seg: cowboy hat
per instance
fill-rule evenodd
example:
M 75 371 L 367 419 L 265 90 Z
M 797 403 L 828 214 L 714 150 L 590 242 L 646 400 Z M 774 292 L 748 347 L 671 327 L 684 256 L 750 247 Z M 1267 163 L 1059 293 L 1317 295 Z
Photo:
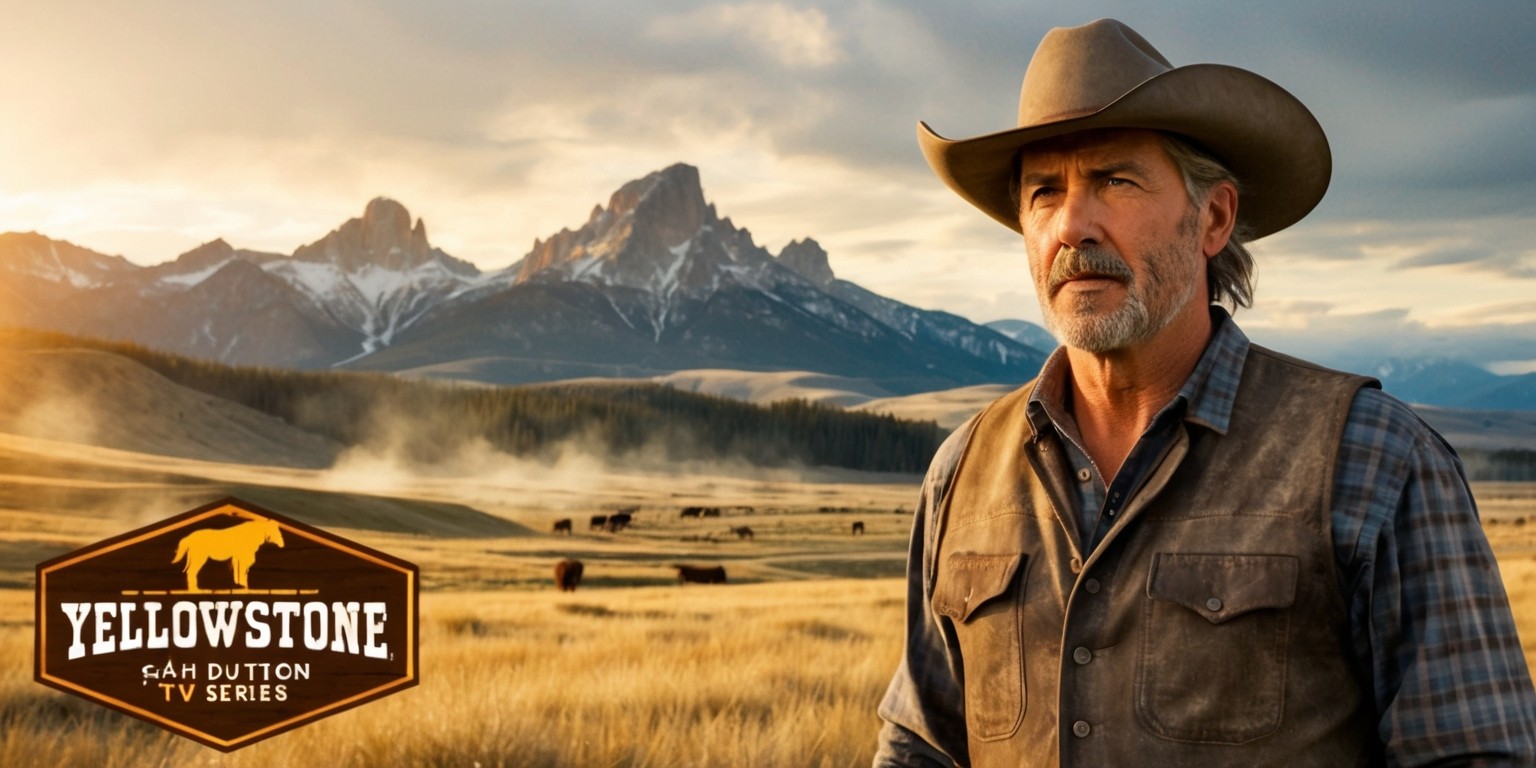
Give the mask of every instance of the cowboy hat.
M 1103 19 L 1080 27 L 1052 29 L 1042 40 L 1027 69 L 1021 89 L 1018 127 L 965 140 L 946 140 L 920 121 L 916 132 L 924 156 L 939 178 L 966 200 L 1012 230 L 1020 231 L 1019 213 L 1010 193 L 1018 151 L 1028 143 L 1085 130 L 1105 128 L 1143 128 L 1178 134 L 1215 156 L 1235 174 L 1242 189 L 1237 222 L 1247 225 L 1248 239 L 1257 239 L 1295 223 L 1315 207 L 1325 193 L 1331 173 L 1331 156 L 1325 135 L 1313 115 L 1290 93 L 1259 75 L 1230 66 L 1203 63 L 1175 68 L 1139 34 L 1117 20 Z

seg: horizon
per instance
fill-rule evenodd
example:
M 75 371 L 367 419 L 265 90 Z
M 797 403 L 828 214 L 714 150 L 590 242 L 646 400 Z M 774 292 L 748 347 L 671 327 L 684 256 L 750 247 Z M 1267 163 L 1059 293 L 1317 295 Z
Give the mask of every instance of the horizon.
M 1149 14 L 1106 2 L 1086 12 L 1053 7 L 937 9 L 889 0 L 850 6 L 826 2 L 659 3 L 643 9 L 611 4 L 456 4 L 434 11 L 388 2 L 313 7 L 144 5 L 105 9 L 70 3 L 24 6 L 0 37 L 12 57 L 0 94 L 11 113 L 0 127 L 0 231 L 32 231 L 149 267 L 221 237 L 236 248 L 290 254 L 362 212 L 373 197 L 389 197 L 426 222 L 433 245 L 488 272 L 514 264 L 539 239 L 579 224 L 621 184 L 680 161 L 700 168 L 706 198 L 771 253 L 807 236 L 822 244 L 837 275 L 913 306 L 949 311 L 975 321 L 1041 320 L 1017 238 L 946 190 L 924 165 L 911 134 L 918 118 L 957 139 L 1011 127 L 1019 79 L 1046 29 L 1114 15 L 1136 28 L 1176 65 L 1215 61 L 1255 71 L 1295 93 L 1325 125 L 1335 155 L 1332 189 L 1308 219 L 1257 244 L 1258 299 L 1236 317 L 1256 342 L 1325 357 L 1341 343 L 1464 357 L 1500 373 L 1536 372 L 1536 173 L 1536 142 L 1518 127 L 1536 118 L 1536 10 L 1524 3 L 1472 16 L 1450 7 L 1339 9 L 1320 0 L 1279 9 L 1234 9 L 1212 2 Z

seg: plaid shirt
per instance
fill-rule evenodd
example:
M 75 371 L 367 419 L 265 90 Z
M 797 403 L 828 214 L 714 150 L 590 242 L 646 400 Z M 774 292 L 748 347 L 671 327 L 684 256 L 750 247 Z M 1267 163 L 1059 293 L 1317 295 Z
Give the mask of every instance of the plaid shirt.
M 1378 712 L 1377 731 L 1389 766 L 1536 766 L 1536 695 L 1497 568 L 1459 462 L 1452 449 L 1405 405 L 1376 389 L 1364 389 L 1354 399 L 1340 445 L 1331 516 L 1333 544 L 1350 621 L 1349 635 L 1357 669 L 1369 676 L 1366 692 Z M 935 513 L 970 430 L 964 427 L 941 448 L 923 484 L 909 557 L 907 640 L 902 662 L 879 709 L 885 721 L 875 766 L 965 764 L 967 757 L 962 685 L 950 671 L 960 647 L 931 612 Z M 1221 308 L 1213 307 L 1214 333 L 1206 351 L 1177 396 L 1154 419 L 1108 486 L 1087 456 L 1065 403 L 1065 354 L 1059 349 L 1045 364 L 1028 407 L 1035 428 L 1058 430 L 1076 476 L 1077 513 L 1097 544 L 1121 499 L 1131 498 L 1183 423 L 1225 430 L 1250 342 Z

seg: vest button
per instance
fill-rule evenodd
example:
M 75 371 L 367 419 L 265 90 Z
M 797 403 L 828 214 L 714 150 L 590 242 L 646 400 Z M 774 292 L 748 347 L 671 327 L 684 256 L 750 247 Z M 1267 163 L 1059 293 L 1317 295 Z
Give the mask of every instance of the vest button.
M 1069 562 L 1069 568 L 1073 574 L 1079 574 L 1082 570 L 1082 561 L 1078 558 L 1073 557 Z
M 1076 663 L 1080 665 L 1085 665 L 1091 662 L 1092 658 L 1092 652 L 1085 647 L 1077 647 L 1073 652 L 1073 658 Z
M 1223 606 L 1223 602 L 1219 598 L 1213 597 L 1206 601 L 1206 608 L 1212 612 L 1217 612 L 1221 610 Z
M 1099 593 L 1101 586 L 1100 581 L 1090 578 L 1084 581 L 1083 589 L 1090 594 L 1095 594 Z
M 1072 731 L 1074 735 L 1080 738 L 1087 737 L 1091 731 L 1091 727 L 1086 721 L 1078 720 L 1072 726 Z

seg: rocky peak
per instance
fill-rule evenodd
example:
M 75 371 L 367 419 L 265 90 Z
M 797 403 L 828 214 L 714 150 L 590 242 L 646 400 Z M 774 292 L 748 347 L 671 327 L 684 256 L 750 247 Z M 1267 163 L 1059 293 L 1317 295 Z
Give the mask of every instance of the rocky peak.
M 599 205 L 592 210 L 585 225 L 576 231 L 563 230 L 546 240 L 537 240 L 519 270 L 518 281 L 525 280 L 551 267 L 596 261 L 608 263 L 607 274 L 626 284 L 644 283 L 644 277 L 676 258 L 682 251 L 673 252 L 689 243 L 702 231 L 718 222 L 714 207 L 705 201 L 697 167 L 679 163 L 624 184 L 611 195 L 606 207 Z
M 833 281 L 835 276 L 830 266 L 827 253 L 814 239 L 795 240 L 784 247 L 777 259 L 783 265 L 793 270 L 819 287 L 825 287 Z
M 405 271 L 430 261 L 433 257 L 433 250 L 428 241 L 424 222 L 418 218 L 413 227 L 410 214 L 401 203 L 380 196 L 369 202 L 362 217 L 351 219 L 315 243 L 300 247 L 294 254 L 295 260 L 333 263 L 348 272 L 356 272 L 371 266 L 397 271 Z
M 221 238 L 203 244 L 178 256 L 174 263 L 180 268 L 191 269 L 199 269 L 213 266 L 236 257 L 235 249 Z

